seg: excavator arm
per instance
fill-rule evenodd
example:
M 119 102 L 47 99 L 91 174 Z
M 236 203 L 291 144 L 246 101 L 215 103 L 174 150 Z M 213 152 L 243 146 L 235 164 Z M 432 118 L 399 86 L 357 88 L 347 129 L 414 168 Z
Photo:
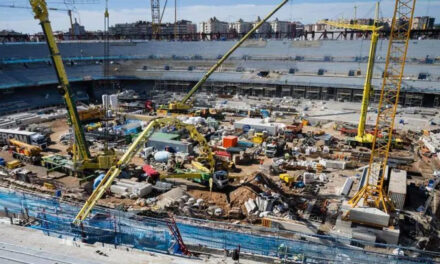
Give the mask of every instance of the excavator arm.
M 186 124 L 175 118 L 158 118 L 150 121 L 146 128 L 142 131 L 124 154 L 118 161 L 116 164 L 109 169 L 99 184 L 87 200 L 75 219 L 73 223 L 78 224 L 86 219 L 97 202 L 111 185 L 114 180 L 129 163 L 132 159 L 144 146 L 153 133 L 155 129 L 167 126 L 173 126 L 179 129 L 186 129 L 189 133 L 191 138 L 199 143 L 199 150 L 200 154 L 197 160 L 206 164 L 208 163 L 209 171 L 213 172 L 215 163 L 211 150 L 205 138 L 197 130 L 193 125 Z

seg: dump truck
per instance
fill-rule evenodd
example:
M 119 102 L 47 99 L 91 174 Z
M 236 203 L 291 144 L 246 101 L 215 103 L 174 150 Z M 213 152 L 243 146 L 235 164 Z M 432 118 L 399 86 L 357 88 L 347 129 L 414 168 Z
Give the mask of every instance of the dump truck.
M 293 124 L 286 126 L 285 130 L 284 131 L 284 136 L 287 141 L 292 142 L 294 138 L 295 138 L 297 134 L 301 134 L 302 132 L 303 124 L 301 123 L 293 123 Z

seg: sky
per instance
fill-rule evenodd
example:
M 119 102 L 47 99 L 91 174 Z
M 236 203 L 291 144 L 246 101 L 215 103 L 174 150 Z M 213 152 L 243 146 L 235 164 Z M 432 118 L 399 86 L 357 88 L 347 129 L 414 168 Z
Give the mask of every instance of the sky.
M 221 20 L 228 22 L 236 21 L 241 18 L 247 21 L 254 21 L 258 16 L 263 17 L 282 0 L 177 0 L 177 18 L 189 20 L 197 24 L 214 16 Z M 354 6 L 357 5 L 357 18 L 373 18 L 375 1 L 369 0 L 291 0 L 270 19 L 277 18 L 281 20 L 300 21 L 306 24 L 315 22 L 322 19 L 352 18 L 354 14 Z M 103 30 L 103 12 L 105 5 L 105 0 L 47 0 L 49 7 L 60 8 L 66 8 L 65 2 L 77 2 L 74 6 L 66 5 L 70 8 L 75 7 L 74 17 L 89 30 Z M 109 0 L 110 25 L 141 20 L 151 21 L 150 0 Z M 14 30 L 18 32 L 29 33 L 41 32 L 41 28 L 37 21 L 33 19 L 33 15 L 30 9 L 9 8 L 0 6 L 0 30 Z M 440 23 L 440 0 L 417 0 L 415 16 L 432 16 L 436 18 L 436 23 Z M 66 12 L 60 11 L 50 11 L 50 18 L 54 30 L 61 30 L 66 31 L 69 27 L 69 20 Z M 381 0 L 380 17 L 391 17 L 395 0 Z M 169 0 L 164 14 L 163 22 L 174 22 L 174 0 Z M 29 7 L 28 0 L 0 0 L 0 5 L 12 5 Z M 161 0 L 161 9 L 166 1 Z

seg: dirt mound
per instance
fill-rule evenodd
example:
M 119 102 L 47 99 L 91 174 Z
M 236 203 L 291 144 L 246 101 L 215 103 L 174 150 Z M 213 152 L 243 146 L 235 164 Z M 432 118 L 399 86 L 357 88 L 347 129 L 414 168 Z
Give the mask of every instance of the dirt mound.
M 254 199 L 255 199 L 257 195 L 256 194 L 251 188 L 242 186 L 238 188 L 232 192 L 231 192 L 229 196 L 230 200 L 231 207 L 242 207 L 247 200 L 251 198 Z

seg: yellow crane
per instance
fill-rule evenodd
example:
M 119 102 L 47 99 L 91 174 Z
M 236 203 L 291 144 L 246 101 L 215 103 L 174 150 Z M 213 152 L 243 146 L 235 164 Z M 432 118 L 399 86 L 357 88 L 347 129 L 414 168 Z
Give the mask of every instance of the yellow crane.
M 350 24 L 331 21 L 323 21 L 327 24 L 339 28 L 356 29 L 354 30 L 370 31 L 372 32 L 369 52 L 367 68 L 364 85 L 360 116 L 358 125 L 357 134 L 355 140 L 360 143 L 367 143 L 371 144 L 373 141 L 373 135 L 365 133 L 365 127 L 370 97 L 373 92 L 371 85 L 372 81 L 376 50 L 379 36 L 379 31 L 383 28 L 380 26 L 378 26 L 379 12 L 379 2 L 376 3 L 375 17 L 373 25 L 368 25 Z
M 191 138 L 198 142 L 199 153 L 197 160 L 209 173 L 213 173 L 215 168 L 215 161 L 211 149 L 203 135 L 199 133 L 193 125 L 186 124 L 179 120 L 174 118 L 158 118 L 151 121 L 143 131 L 137 136 L 135 140 L 121 158 L 109 169 L 100 183 L 88 199 L 76 217 L 74 222 L 77 224 L 86 219 L 92 209 L 105 192 L 111 185 L 113 181 L 121 172 L 146 143 L 156 129 L 166 126 L 173 126 L 179 129 L 185 129 L 188 131 Z M 200 174 L 188 173 L 185 178 L 200 177 Z M 181 178 L 182 178 L 186 175 L 175 176 Z
M 70 9 L 52 8 L 48 8 L 50 7 L 46 8 L 49 10 L 56 11 L 66 11 L 69 17 L 70 27 L 70 34 L 72 35 L 74 34 L 73 29 L 73 25 L 72 10 Z M 0 3 L 0 7 L 14 8 L 25 9 L 31 9 L 31 7 L 23 6 L 18 6 L 14 4 L 9 5 L 1 4 Z
M 48 9 L 45 0 L 29 0 L 30 4 L 35 15 L 35 18 L 39 20 L 48 46 L 53 64 L 59 83 L 58 91 L 63 96 L 67 109 L 69 120 L 72 126 L 74 134 L 73 157 L 75 172 L 81 172 L 87 169 L 108 169 L 114 163 L 115 157 L 114 153 L 107 152 L 94 157 L 91 156 L 84 134 L 83 128 L 80 122 L 80 118 L 72 94 L 68 78 L 64 66 L 61 55 L 54 37 L 51 25 L 49 19 Z
M 362 200 L 364 205 L 372 206 L 380 209 L 387 213 L 394 209 L 393 204 L 387 195 L 384 186 L 384 180 L 388 168 L 387 166 L 390 149 L 393 139 L 393 132 L 396 113 L 399 101 L 399 97 L 405 65 L 408 47 L 416 0 L 396 0 L 390 33 L 389 42 L 382 85 L 374 135 L 373 134 L 372 148 L 367 175 L 364 186 L 359 190 L 349 202 L 353 208 Z M 384 140 L 379 140 L 378 137 L 380 130 L 384 135 Z
M 192 107 L 192 103 L 188 101 L 199 89 L 206 81 L 210 76 L 213 73 L 221 66 L 226 59 L 248 39 L 258 28 L 262 25 L 275 13 L 283 6 L 289 1 L 287 0 L 283 0 L 280 4 L 273 9 L 265 18 L 260 21 L 244 36 L 217 61 L 199 81 L 195 85 L 182 100 L 178 101 L 172 101 L 167 105 L 163 105 L 159 107 L 158 114 L 165 114 L 172 113 L 183 114 L 188 113 Z

